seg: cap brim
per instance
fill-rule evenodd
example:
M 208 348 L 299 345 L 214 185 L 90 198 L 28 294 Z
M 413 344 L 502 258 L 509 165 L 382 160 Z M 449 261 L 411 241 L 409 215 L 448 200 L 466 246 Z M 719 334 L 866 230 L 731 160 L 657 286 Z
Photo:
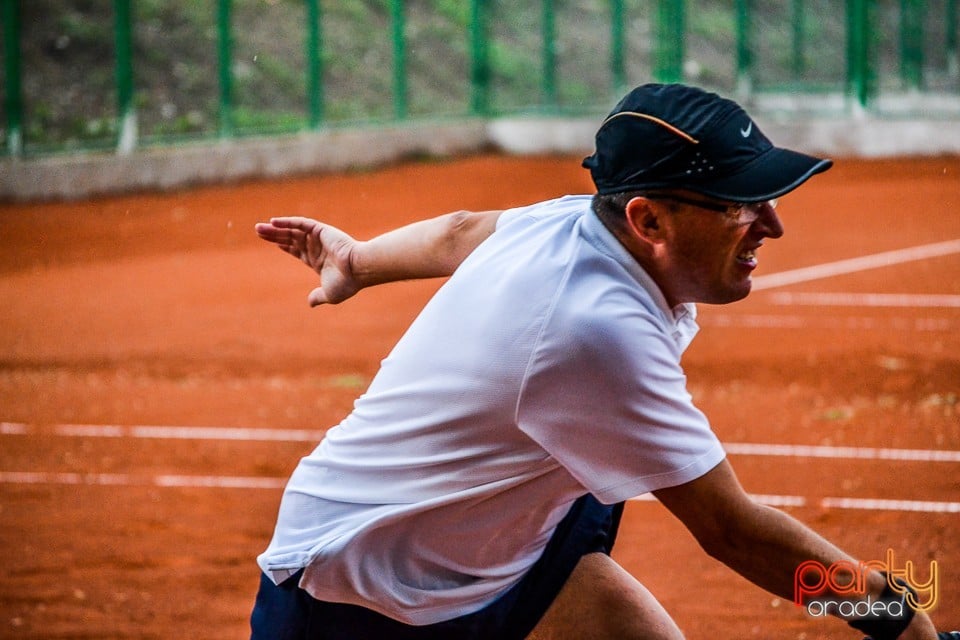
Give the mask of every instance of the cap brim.
M 712 180 L 704 180 L 687 186 L 692 190 L 718 199 L 739 202 L 759 202 L 779 197 L 797 188 L 812 176 L 825 171 L 833 165 L 831 160 L 818 158 L 787 149 L 773 147 L 745 165 L 737 172 Z

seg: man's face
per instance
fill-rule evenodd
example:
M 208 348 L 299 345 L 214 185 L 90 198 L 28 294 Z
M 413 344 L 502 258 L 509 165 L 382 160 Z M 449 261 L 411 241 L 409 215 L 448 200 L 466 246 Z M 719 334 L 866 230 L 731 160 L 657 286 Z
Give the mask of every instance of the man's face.
M 665 292 L 670 303 L 695 302 L 723 304 L 743 299 L 750 293 L 752 273 L 757 266 L 757 253 L 766 238 L 779 238 L 783 233 L 783 227 L 775 209 L 774 201 L 741 206 L 731 205 L 727 211 L 716 211 L 689 203 L 671 203 L 671 210 L 659 219 L 664 226 L 664 236 L 660 264 Z M 710 204 L 731 204 L 691 195 L 690 200 Z

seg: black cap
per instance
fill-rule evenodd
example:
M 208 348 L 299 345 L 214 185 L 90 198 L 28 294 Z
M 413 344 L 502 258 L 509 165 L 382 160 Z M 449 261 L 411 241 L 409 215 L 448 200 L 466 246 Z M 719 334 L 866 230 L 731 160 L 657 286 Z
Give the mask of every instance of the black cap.
M 596 135 L 596 152 L 583 160 L 583 166 L 589 169 L 598 192 L 608 194 L 634 190 L 683 189 L 724 200 L 739 202 L 760 202 L 778 197 L 796 188 L 813 175 L 828 170 L 832 162 L 773 145 L 741 107 L 734 102 L 697 88 L 676 84 L 648 84 L 636 88 L 624 97 L 601 125 Z

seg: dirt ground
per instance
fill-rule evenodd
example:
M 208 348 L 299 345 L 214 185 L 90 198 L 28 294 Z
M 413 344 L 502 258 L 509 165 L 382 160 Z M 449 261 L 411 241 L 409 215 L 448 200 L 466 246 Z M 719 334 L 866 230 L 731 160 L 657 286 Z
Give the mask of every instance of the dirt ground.
M 391 347 L 440 282 L 397 283 L 363 292 L 341 307 L 307 308 L 314 277 L 294 260 L 254 238 L 253 224 L 276 214 L 317 216 L 363 239 L 409 221 L 457 209 L 502 208 L 591 188 L 577 158 L 480 156 L 444 162 L 414 162 L 380 170 L 65 203 L 0 207 L 0 638 L 243 638 L 259 575 L 254 559 L 269 540 L 283 481 L 324 430 L 344 417 Z M 884 559 L 888 548 L 926 577 L 936 561 L 941 599 L 931 616 L 940 628 L 960 629 L 960 266 L 960 247 L 928 252 L 914 248 L 960 240 L 960 157 L 877 161 L 845 161 L 780 202 L 787 235 L 761 249 L 758 277 L 906 248 L 884 264 L 868 263 L 782 286 L 762 286 L 741 304 L 701 308 L 702 331 L 683 360 L 692 393 L 726 444 L 746 490 L 775 502 L 862 559 Z M 790 602 L 768 595 L 705 556 L 681 526 L 655 501 L 630 502 L 615 556 L 658 596 L 691 638 L 858 638 L 840 622 L 816 620 Z M 918 460 L 876 459 L 875 448 L 921 451 Z M 742 444 L 822 446 L 781 456 L 769 447 L 747 451 Z M 216 427 L 216 431 L 137 430 L 144 427 Z

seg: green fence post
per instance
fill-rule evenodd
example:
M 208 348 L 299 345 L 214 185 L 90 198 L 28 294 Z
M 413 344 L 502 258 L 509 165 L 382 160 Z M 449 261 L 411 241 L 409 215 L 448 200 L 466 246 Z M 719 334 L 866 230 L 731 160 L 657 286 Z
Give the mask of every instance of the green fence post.
M 924 4 L 923 0 L 901 0 L 900 5 L 901 14 L 900 27 L 901 78 L 906 87 L 913 89 L 921 89 L 923 84 L 923 63 L 924 59 L 923 44 L 923 34 Z
M 615 96 L 625 92 L 627 85 L 625 63 L 625 31 L 624 27 L 625 15 L 624 0 L 611 0 L 611 57 L 610 62 L 613 87 Z
M 133 100 L 134 86 L 132 59 L 132 25 L 130 0 L 115 0 L 116 86 L 117 84 L 118 130 L 117 152 L 122 155 L 130 154 L 136 147 L 138 134 L 136 112 Z
M 407 83 L 405 41 L 405 25 L 403 0 L 391 0 L 393 43 L 393 82 L 394 104 L 394 116 L 400 120 L 407 118 Z
M 471 112 L 476 115 L 487 115 L 490 111 L 490 74 L 488 38 L 488 20 L 486 0 L 471 0 L 471 33 L 470 37 L 471 57 L 471 85 L 472 89 L 471 104 Z
M 542 91 L 544 103 L 552 108 L 558 104 L 556 76 L 555 14 L 553 0 L 542 0 Z
M 753 4 L 751 0 L 737 0 L 736 4 L 737 76 L 737 93 L 742 98 L 748 97 L 752 90 L 753 78 L 753 19 Z
M 957 0 L 947 0 L 946 7 L 946 47 L 948 74 L 955 79 L 960 75 L 960 59 L 958 59 L 958 40 L 957 33 L 958 29 Z
M 654 77 L 658 82 L 678 82 L 682 80 L 683 73 L 685 22 L 684 0 L 660 0 L 657 4 L 657 24 L 655 50 Z
M 873 97 L 874 90 L 874 80 L 872 62 L 872 18 L 873 0 L 847 0 L 847 73 L 848 95 L 854 97 L 858 106 L 864 109 Z
M 320 21 L 321 20 L 319 0 L 307 0 L 306 6 L 307 19 L 306 42 L 307 73 L 308 115 L 309 128 L 315 130 L 319 128 L 324 116 L 323 76 L 322 59 L 322 45 Z
M 6 89 L 4 105 L 7 119 L 7 152 L 10 156 L 17 157 L 21 155 L 23 150 L 23 136 L 22 132 L 23 112 L 21 74 L 20 24 L 19 0 L 3 0 L 2 9 L 4 48 L 4 66 Z
M 792 0 L 791 14 L 792 26 L 792 74 L 794 80 L 801 80 L 804 76 L 806 71 L 805 56 L 805 0 Z
M 234 133 L 233 110 L 232 63 L 231 0 L 218 0 L 218 50 L 220 94 L 219 115 L 219 134 L 221 138 L 231 137 Z

